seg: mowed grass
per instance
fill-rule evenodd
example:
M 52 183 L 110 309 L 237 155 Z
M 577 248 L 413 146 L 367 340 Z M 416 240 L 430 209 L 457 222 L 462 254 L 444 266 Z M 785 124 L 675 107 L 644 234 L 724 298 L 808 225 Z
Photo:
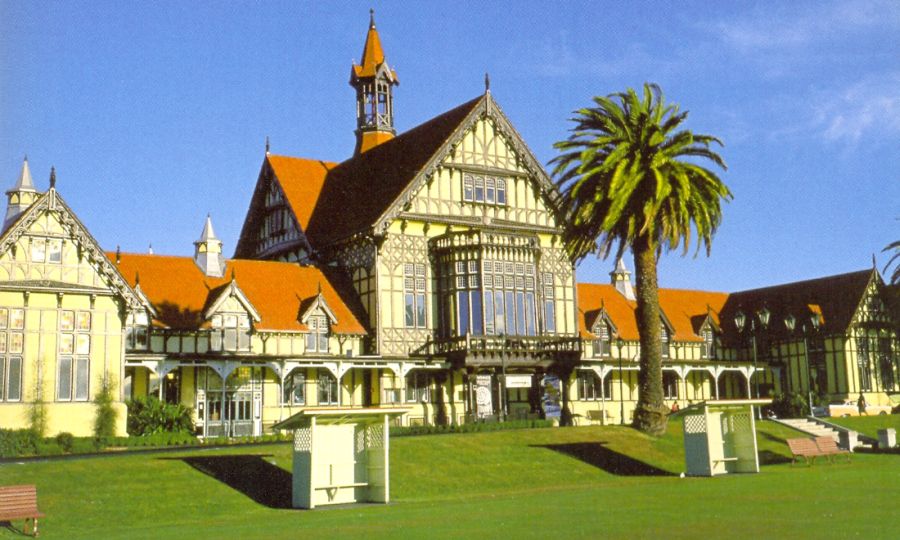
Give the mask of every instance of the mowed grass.
M 306 511 L 290 509 L 290 446 L 285 444 L 223 449 L 211 449 L 48 462 L 0 465 L 0 484 L 37 483 L 40 507 L 48 516 L 41 520 L 41 538 L 469 538 L 473 537 L 636 538 L 900 538 L 900 521 L 893 516 L 900 491 L 900 454 L 854 455 L 852 462 L 791 467 L 784 439 L 798 433 L 771 422 L 760 423 L 758 438 L 763 465 L 761 474 L 679 479 L 684 461 L 680 423 L 671 422 L 669 435 L 654 440 L 626 427 L 557 428 L 471 434 L 392 438 L 392 504 Z M 15 532 L 0 528 L 0 538 L 16 538 Z
M 830 417 L 824 419 L 830 422 L 856 431 L 860 433 L 874 438 L 878 438 L 877 431 L 883 429 L 892 428 L 900 433 L 900 414 L 893 414 L 891 415 L 859 416 L 851 417 Z

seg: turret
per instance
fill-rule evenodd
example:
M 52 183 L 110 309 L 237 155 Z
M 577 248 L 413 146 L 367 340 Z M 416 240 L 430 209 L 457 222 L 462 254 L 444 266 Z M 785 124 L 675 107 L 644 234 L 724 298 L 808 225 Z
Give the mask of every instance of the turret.
M 28 163 L 27 156 L 26 156 L 17 182 L 14 187 L 6 192 L 8 199 L 8 206 L 3 227 L 4 230 L 18 218 L 18 216 L 28 209 L 35 200 L 39 194 L 36 190 L 33 183 Z
M 226 263 L 222 253 L 222 243 L 215 235 L 211 221 L 211 217 L 207 215 L 206 221 L 200 237 L 194 244 L 195 248 L 194 261 L 204 274 L 210 277 L 223 277 L 225 272 Z
M 631 273 L 627 269 L 622 258 L 619 258 L 614 271 L 610 273 L 611 279 L 611 283 L 615 286 L 616 290 L 622 294 L 628 301 L 635 301 L 636 299 L 633 286 L 631 282 Z
M 350 85 L 356 89 L 357 121 L 355 154 L 357 155 L 391 139 L 395 135 L 393 112 L 393 86 L 399 84 L 396 72 L 388 66 L 374 22 L 374 10 L 370 10 L 370 23 L 361 59 L 360 65 L 353 64 L 351 71 Z

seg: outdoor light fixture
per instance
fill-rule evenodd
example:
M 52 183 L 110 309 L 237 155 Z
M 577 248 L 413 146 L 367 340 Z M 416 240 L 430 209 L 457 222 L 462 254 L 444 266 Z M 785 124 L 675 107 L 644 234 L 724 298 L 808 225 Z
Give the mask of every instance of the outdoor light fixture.
M 796 318 L 792 314 L 788 314 L 785 318 L 784 322 L 787 329 L 790 334 L 794 331 L 796 324 Z
M 766 307 L 764 307 L 758 311 L 757 315 L 762 326 L 765 328 L 767 327 L 771 313 Z
M 735 313 L 734 319 L 735 325 L 739 332 L 743 331 L 744 326 L 746 321 L 746 315 L 740 310 Z
M 821 323 L 820 318 L 818 313 L 812 313 L 810 317 L 811 326 L 813 330 L 817 331 L 819 328 Z

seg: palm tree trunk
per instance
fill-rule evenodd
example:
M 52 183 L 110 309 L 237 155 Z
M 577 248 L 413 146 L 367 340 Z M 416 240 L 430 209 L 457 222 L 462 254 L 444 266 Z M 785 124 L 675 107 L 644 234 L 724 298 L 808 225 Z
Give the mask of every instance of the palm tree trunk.
M 658 296 L 657 263 L 657 253 L 655 248 L 647 238 L 640 238 L 633 244 L 637 291 L 637 308 L 636 312 L 640 343 L 638 400 L 634 417 L 634 427 L 650 435 L 659 436 L 666 432 L 668 410 L 663 404 L 661 344 L 661 315 Z

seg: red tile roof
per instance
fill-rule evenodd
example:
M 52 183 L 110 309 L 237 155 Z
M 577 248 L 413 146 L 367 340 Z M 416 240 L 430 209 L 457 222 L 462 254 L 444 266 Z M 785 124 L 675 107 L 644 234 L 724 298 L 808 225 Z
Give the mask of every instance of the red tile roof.
M 275 175 L 296 218 L 302 231 L 306 230 L 329 171 L 338 165 L 337 163 L 294 157 L 275 155 L 267 155 L 266 159 Z
M 173 328 L 193 329 L 204 326 L 202 312 L 229 283 L 233 272 L 236 284 L 260 315 L 261 321 L 254 326 L 259 330 L 308 331 L 307 327 L 299 321 L 301 305 L 304 301 L 315 296 L 320 285 L 326 302 L 337 318 L 335 333 L 364 334 L 365 330 L 355 312 L 355 296 L 345 293 L 343 287 L 336 287 L 319 269 L 281 262 L 244 260 L 228 260 L 224 278 L 214 278 L 205 276 L 190 257 L 122 253 L 120 257 L 119 270 L 132 286 L 136 286 L 138 275 L 141 289 L 156 309 L 159 322 Z M 116 253 L 107 253 L 108 257 L 115 263 Z
M 673 341 L 701 341 L 699 330 L 708 313 L 712 313 L 713 321 L 718 324 L 718 314 L 728 297 L 727 293 L 672 289 L 659 289 L 660 308 L 674 329 Z M 637 341 L 639 337 L 635 311 L 637 302 L 629 301 L 610 284 L 578 283 L 579 329 L 582 336 L 588 338 L 593 337 L 589 327 L 594 321 L 601 308 L 605 310 L 621 338 L 630 341 Z
M 481 103 L 485 96 L 480 96 L 367 151 L 345 161 L 329 171 L 315 208 L 312 213 L 306 233 L 313 246 L 321 246 L 362 231 L 372 226 L 406 188 L 470 113 Z

